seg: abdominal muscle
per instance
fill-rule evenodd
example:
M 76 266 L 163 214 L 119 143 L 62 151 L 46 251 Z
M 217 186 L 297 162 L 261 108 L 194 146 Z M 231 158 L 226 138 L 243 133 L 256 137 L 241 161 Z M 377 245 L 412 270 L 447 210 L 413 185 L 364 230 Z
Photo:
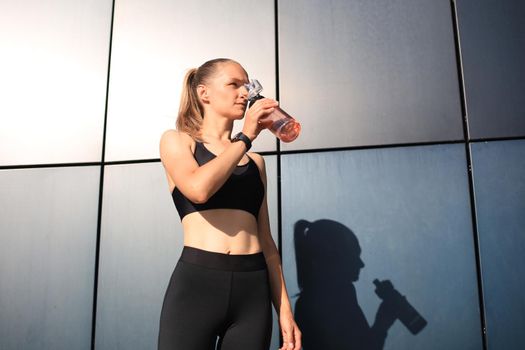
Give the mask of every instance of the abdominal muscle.
M 209 251 L 227 254 L 254 254 L 262 251 L 258 237 L 257 222 L 254 216 L 246 211 L 235 209 L 210 209 L 202 211 L 190 213 L 185 216 L 182 221 L 184 236 L 184 245 Z

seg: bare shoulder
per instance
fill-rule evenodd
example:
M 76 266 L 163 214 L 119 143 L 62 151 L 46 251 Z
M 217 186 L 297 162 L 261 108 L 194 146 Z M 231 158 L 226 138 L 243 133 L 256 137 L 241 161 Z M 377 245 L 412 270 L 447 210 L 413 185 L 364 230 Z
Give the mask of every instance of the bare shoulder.
M 168 129 L 162 133 L 160 140 L 159 148 L 161 160 L 167 153 L 178 153 L 182 151 L 190 150 L 194 142 L 190 135 L 184 132 L 179 131 L 174 129 Z
M 265 162 L 263 156 L 260 155 L 260 154 L 253 152 L 248 152 L 247 154 L 253 159 L 259 168 L 260 170 L 264 170 L 265 166 Z
M 165 131 L 164 131 L 161 136 L 160 141 L 161 144 L 166 143 L 183 143 L 190 144 L 193 140 L 190 135 L 184 132 L 179 131 L 174 129 L 169 129 Z

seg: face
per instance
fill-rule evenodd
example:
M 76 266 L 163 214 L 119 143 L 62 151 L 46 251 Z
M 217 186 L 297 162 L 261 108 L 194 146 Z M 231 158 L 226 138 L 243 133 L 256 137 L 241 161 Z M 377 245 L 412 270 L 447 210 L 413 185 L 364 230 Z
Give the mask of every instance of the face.
M 248 77 L 245 71 L 239 64 L 231 62 L 232 63 L 222 63 L 218 65 L 216 73 L 207 84 L 199 86 L 198 91 L 205 108 L 211 109 L 216 113 L 231 119 L 242 119 L 246 108 L 248 92 L 244 85 L 248 82 Z

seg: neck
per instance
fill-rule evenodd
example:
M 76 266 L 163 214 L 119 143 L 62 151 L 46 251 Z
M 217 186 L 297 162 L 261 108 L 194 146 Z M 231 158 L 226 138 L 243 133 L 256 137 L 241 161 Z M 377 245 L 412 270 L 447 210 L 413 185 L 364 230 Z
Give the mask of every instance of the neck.
M 233 125 L 233 121 L 225 117 L 212 112 L 206 113 L 201 126 L 201 134 L 203 141 L 209 142 L 218 141 L 222 143 L 229 142 L 231 138 L 231 136 Z

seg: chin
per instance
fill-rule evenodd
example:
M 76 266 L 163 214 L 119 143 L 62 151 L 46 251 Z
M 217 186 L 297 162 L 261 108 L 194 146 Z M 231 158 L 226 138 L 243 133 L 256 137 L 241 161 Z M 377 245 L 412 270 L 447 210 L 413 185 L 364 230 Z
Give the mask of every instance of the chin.
M 242 120 L 244 117 L 244 113 L 240 114 L 237 114 L 232 116 L 233 119 L 238 120 Z

